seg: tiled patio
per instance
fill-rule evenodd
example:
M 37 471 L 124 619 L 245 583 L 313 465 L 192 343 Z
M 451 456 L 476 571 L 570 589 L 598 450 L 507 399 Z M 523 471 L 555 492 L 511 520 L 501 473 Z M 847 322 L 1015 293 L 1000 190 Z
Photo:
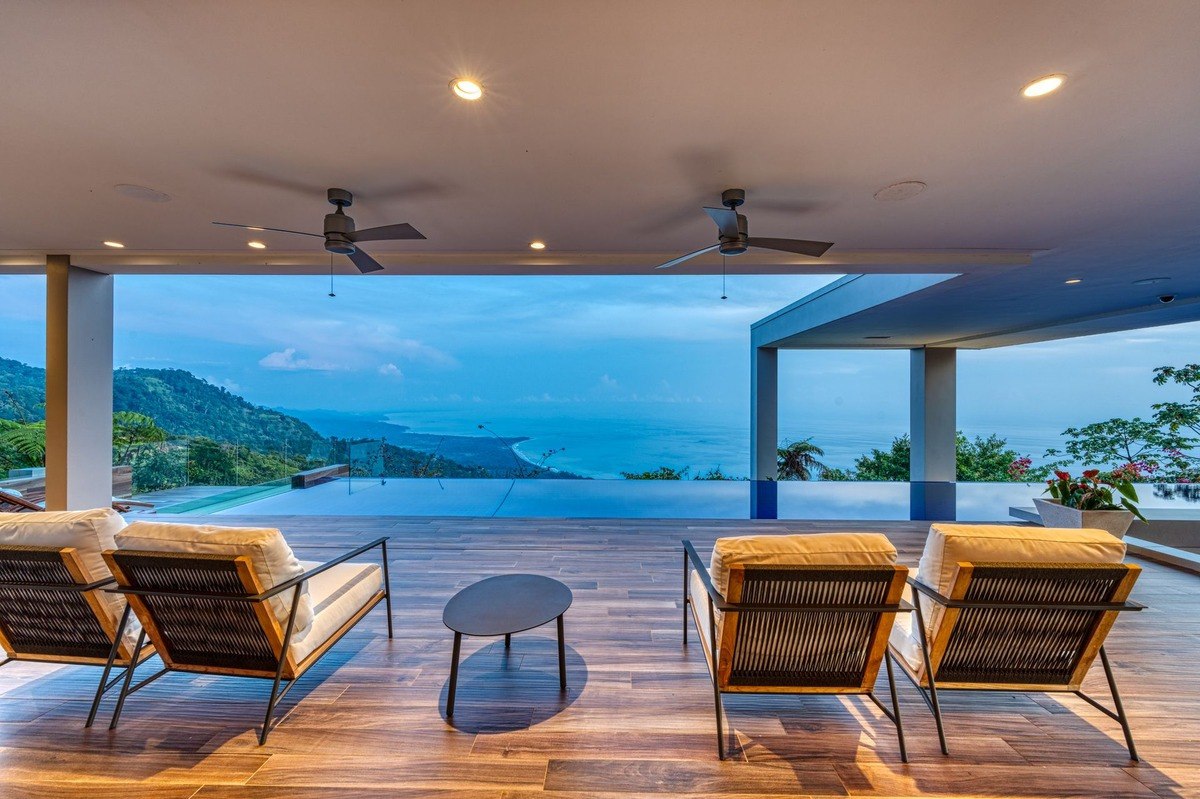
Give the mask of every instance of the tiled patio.
M 268 686 L 257 681 L 172 674 L 130 699 L 118 731 L 81 728 L 98 672 L 89 668 L 11 664 L 0 669 L 0 775 L 4 797 L 385 797 L 597 799 L 640 796 L 1200 796 L 1200 700 L 1193 671 L 1200 649 L 1198 578 L 1148 563 L 1133 596 L 1151 609 L 1120 619 L 1108 643 L 1143 760 L 1129 762 L 1117 725 L 1071 696 L 954 693 L 944 699 L 952 758 L 939 754 L 932 720 L 911 685 L 900 685 L 911 763 L 901 764 L 892 727 L 863 697 L 728 697 L 725 704 L 741 748 L 727 763 L 716 759 L 711 691 L 700 650 L 680 647 L 680 538 L 691 538 L 704 550 L 719 536 L 755 531 L 879 530 L 894 540 L 905 563 L 916 564 L 927 525 L 920 523 L 491 520 L 256 516 L 245 523 L 279 525 L 304 559 L 320 559 L 381 534 L 390 535 L 397 624 L 395 640 L 386 639 L 381 610 L 355 629 L 288 697 L 289 714 L 260 749 L 255 736 Z M 454 724 L 442 715 L 452 636 L 441 624 L 441 608 L 454 592 L 482 576 L 513 571 L 537 572 L 562 578 L 576 594 L 567 618 L 569 696 L 558 694 L 553 627 L 515 636 L 510 655 L 494 641 L 466 639 Z M 1098 667 L 1087 685 L 1097 696 L 1107 696 Z

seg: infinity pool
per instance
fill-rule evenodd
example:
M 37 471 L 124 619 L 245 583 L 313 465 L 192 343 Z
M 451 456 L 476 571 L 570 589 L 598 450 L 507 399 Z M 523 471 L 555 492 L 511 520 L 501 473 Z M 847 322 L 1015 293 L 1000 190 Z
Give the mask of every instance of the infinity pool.
M 231 501 L 218 494 L 207 509 L 191 502 L 186 512 L 243 515 L 373 515 L 595 518 L 691 518 L 744 519 L 749 517 L 751 484 L 744 481 L 688 481 L 433 479 L 375 479 L 336 480 L 313 488 L 245 496 L 245 501 Z M 905 483 L 859 482 L 782 482 L 778 484 L 778 517 L 785 519 L 899 520 L 909 519 L 909 485 Z M 1041 484 L 989 483 L 959 483 L 956 496 L 957 519 L 985 521 L 1007 520 L 1009 506 L 1032 506 L 1032 498 L 1041 494 Z M 1156 497 L 1153 485 L 1139 486 L 1143 507 L 1190 507 L 1185 502 Z M 160 512 L 170 513 L 170 507 L 160 507 Z

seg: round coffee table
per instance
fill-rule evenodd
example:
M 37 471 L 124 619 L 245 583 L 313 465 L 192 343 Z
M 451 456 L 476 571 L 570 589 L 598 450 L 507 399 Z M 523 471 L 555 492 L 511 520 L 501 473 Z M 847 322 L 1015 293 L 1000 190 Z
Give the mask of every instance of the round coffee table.
M 473 584 L 457 593 L 446 605 L 443 615 L 444 625 L 455 633 L 446 714 L 453 715 L 462 636 L 505 636 L 505 648 L 510 647 L 512 634 L 541 626 L 557 619 L 560 690 L 566 691 L 565 650 L 563 616 L 572 603 L 573 596 L 569 588 L 561 582 L 544 576 L 529 574 L 515 574 L 490 577 Z

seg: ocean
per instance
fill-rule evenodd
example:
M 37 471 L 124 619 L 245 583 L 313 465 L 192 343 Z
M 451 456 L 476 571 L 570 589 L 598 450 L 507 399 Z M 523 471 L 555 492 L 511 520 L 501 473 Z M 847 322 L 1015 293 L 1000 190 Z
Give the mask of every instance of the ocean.
M 296 412 L 324 432 L 351 436 L 351 418 L 360 435 L 379 436 L 390 425 L 408 428 L 408 432 L 450 436 L 485 436 L 478 426 L 482 424 L 502 438 L 528 438 L 515 446 L 526 459 L 537 463 L 545 452 L 556 450 L 545 462 L 546 466 L 594 478 L 616 479 L 624 472 L 650 471 L 663 466 L 688 470 L 691 477 L 717 467 L 731 477 L 746 477 L 749 471 L 749 413 L 743 408 L 701 403 L 501 403 L 467 403 L 438 406 L 414 407 L 372 414 L 347 415 L 334 431 L 327 413 L 317 422 L 312 412 Z M 781 410 L 780 436 L 794 441 L 809 437 L 826 452 L 822 462 L 834 467 L 851 467 L 855 458 L 875 448 L 887 448 L 894 437 L 907 432 L 907 419 L 819 418 Z M 1062 447 L 1058 429 L 1014 428 L 962 425 L 963 431 L 971 436 L 995 433 L 1007 438 L 1011 447 L 1040 461 L 1046 447 Z

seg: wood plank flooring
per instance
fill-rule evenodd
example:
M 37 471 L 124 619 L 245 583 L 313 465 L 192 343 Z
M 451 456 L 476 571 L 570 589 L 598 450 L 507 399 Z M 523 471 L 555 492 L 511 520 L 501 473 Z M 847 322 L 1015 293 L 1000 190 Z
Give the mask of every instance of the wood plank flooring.
M 717 761 L 711 690 L 699 647 L 681 647 L 681 538 L 691 538 L 704 552 L 722 534 L 858 529 L 884 531 L 898 547 L 904 562 L 915 566 L 928 525 L 903 522 L 758 522 L 654 520 L 519 520 L 374 517 L 224 517 L 196 522 L 280 526 L 302 558 L 318 561 L 378 535 L 390 535 L 397 636 L 387 640 L 382 605 L 315 667 L 285 700 L 286 717 L 261 748 L 255 738 L 269 685 L 262 681 L 171 674 L 130 699 L 118 731 L 82 726 L 99 671 L 91 668 L 12 664 L 0 668 L 0 795 L 8 799 L 143 797 L 150 799 L 308 799 L 327 796 L 402 799 L 632 799 L 638 797 L 952 796 L 957 797 L 1200 797 L 1200 698 L 1195 665 L 1200 658 L 1200 578 L 1150 563 L 1133 596 L 1151 609 L 1119 620 L 1108 644 L 1143 761 L 1128 761 L 1118 725 L 1069 695 L 955 694 L 943 698 L 952 757 L 939 754 L 932 720 L 911 685 L 899 685 L 911 763 L 900 764 L 893 728 L 865 698 L 742 696 L 725 700 L 737 750 L 728 762 Z M 465 638 L 455 720 L 443 716 L 452 635 L 441 625 L 441 609 L 454 592 L 484 576 L 515 571 L 541 572 L 567 582 L 576 598 L 566 618 L 569 694 L 559 695 L 553 626 L 515 636 L 509 653 L 498 640 Z M 1087 681 L 1089 692 L 1108 696 L 1098 667 Z

